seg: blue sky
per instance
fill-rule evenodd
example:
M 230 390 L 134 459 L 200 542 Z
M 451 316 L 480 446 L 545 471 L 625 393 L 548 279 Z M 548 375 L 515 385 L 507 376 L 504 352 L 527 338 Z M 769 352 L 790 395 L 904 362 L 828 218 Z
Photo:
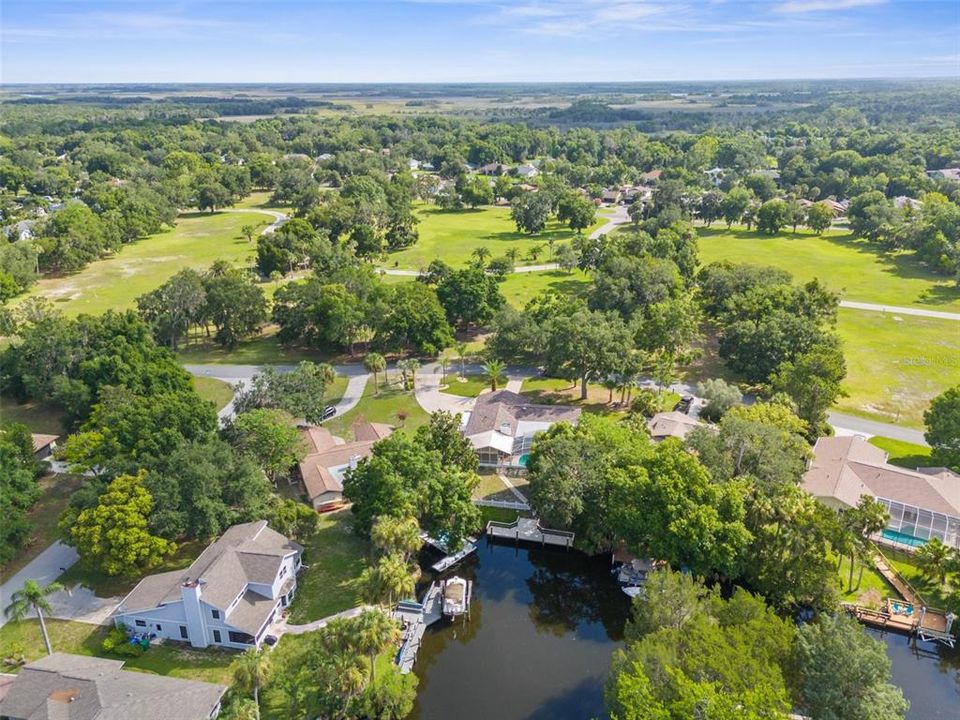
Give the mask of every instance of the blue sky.
M 152 0 L 3 0 L 0 21 L 0 81 L 8 82 L 310 82 L 637 81 L 660 80 L 960 76 L 960 0 L 604 0 L 411 0 L 387 2 L 360 0 L 204 0 L 156 2 Z

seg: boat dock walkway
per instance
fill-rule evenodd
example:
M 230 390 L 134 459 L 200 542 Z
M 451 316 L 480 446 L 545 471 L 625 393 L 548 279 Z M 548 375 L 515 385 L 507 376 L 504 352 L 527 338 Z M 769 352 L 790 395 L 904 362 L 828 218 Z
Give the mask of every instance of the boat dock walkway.
M 851 603 L 843 603 L 843 609 L 862 623 L 883 629 L 893 630 L 916 636 L 923 641 L 938 642 L 951 648 L 955 647 L 956 637 L 950 632 L 953 620 L 951 615 L 935 609 L 920 608 L 901 600 L 888 599 L 880 609 L 870 608 Z
M 401 643 L 396 655 L 395 661 L 403 675 L 412 671 L 426 628 L 442 619 L 442 587 L 436 582 L 431 584 L 426 593 L 422 602 L 411 600 L 404 600 L 399 603 L 392 616 L 401 622 L 403 629 L 401 639 Z
M 574 540 L 574 533 L 566 531 L 542 528 L 538 520 L 534 518 L 519 518 L 511 523 L 489 521 L 486 528 L 486 533 L 489 538 L 511 540 L 518 543 L 521 541 L 567 548 L 572 547 Z
M 431 566 L 432 570 L 437 573 L 443 572 L 461 561 L 476 551 L 475 539 L 471 538 L 466 541 L 461 549 L 457 553 L 450 554 L 448 548 L 445 543 L 440 540 L 431 537 L 425 533 L 421 533 L 421 537 L 424 542 L 440 552 L 445 554 L 443 558 Z

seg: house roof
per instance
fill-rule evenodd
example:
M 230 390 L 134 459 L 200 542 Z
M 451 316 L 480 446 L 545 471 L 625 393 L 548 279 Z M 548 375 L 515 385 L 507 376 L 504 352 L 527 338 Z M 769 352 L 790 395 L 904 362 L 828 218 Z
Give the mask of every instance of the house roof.
M 814 458 L 803 480 L 803 487 L 814 496 L 833 498 L 849 506 L 855 506 L 862 495 L 877 497 L 960 518 L 960 476 L 944 468 L 937 468 L 934 473 L 914 471 L 888 464 L 885 452 L 858 437 L 821 437 L 814 446 Z
M 58 435 L 44 434 L 32 434 L 31 436 L 33 444 L 33 451 L 36 453 L 54 443 L 59 437 Z
M 463 432 L 468 438 L 492 431 L 512 437 L 516 436 L 521 422 L 551 424 L 563 421 L 574 423 L 579 420 L 581 413 L 579 408 L 560 405 L 539 405 L 530 403 L 528 399 L 516 393 L 506 390 L 483 394 L 478 397 Z
M 176 708 L 175 715 L 179 720 L 203 720 L 212 716 L 227 688 L 221 685 L 123 670 L 123 662 L 63 653 L 55 653 L 24 666 L 0 703 L 0 716 L 41 720 L 165 720 L 171 716 L 171 708 Z
M 323 427 L 313 426 L 302 428 L 302 434 L 309 453 L 323 452 L 335 446 L 337 441 L 330 431 Z
M 656 414 L 648 420 L 647 427 L 652 438 L 661 439 L 668 437 L 675 437 L 683 440 L 688 433 L 694 429 L 703 425 L 700 421 L 684 413 L 677 411 L 670 411 Z
M 286 556 L 302 551 L 302 547 L 268 527 L 266 520 L 236 525 L 230 528 L 215 542 L 206 548 L 187 570 L 162 573 L 144 578 L 121 603 L 122 613 L 134 612 L 177 601 L 181 598 L 181 585 L 188 580 L 203 582 L 201 600 L 224 611 L 249 583 L 272 584 Z
M 380 423 L 357 422 L 352 426 L 355 442 L 338 445 L 331 445 L 325 449 L 307 455 L 300 463 L 300 471 L 308 497 L 312 500 L 326 493 L 333 492 L 337 493 L 342 492 L 342 468 L 349 465 L 352 460 L 367 457 L 372 453 L 373 444 L 389 436 L 394 431 L 392 426 Z

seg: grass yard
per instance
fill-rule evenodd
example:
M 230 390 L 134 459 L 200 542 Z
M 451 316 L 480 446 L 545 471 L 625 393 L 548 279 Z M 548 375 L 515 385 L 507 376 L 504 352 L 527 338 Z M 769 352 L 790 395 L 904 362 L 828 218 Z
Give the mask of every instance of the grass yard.
M 473 493 L 474 500 L 497 500 L 516 501 L 516 497 L 502 480 L 496 472 L 485 470 L 481 470 L 479 474 L 480 479 L 480 483 Z
M 960 599 L 955 592 L 956 588 L 941 585 L 936 581 L 931 580 L 924 575 L 916 564 L 911 555 L 905 552 L 884 547 L 882 551 L 890 563 L 909 583 L 922 597 L 929 607 L 960 612 Z M 953 597 L 951 602 L 951 593 Z
M 459 268 L 470 261 L 472 252 L 479 247 L 486 247 L 493 257 L 502 257 L 511 246 L 519 251 L 518 264 L 540 264 L 550 262 L 548 243 L 552 240 L 556 244 L 569 241 L 574 235 L 573 231 L 554 220 L 550 221 L 543 232 L 533 236 L 518 232 L 510 216 L 509 208 L 488 206 L 475 209 L 445 210 L 426 204 L 420 204 L 414 209 L 420 221 L 418 228 L 419 238 L 414 246 L 389 255 L 385 264 L 392 267 L 417 269 L 424 268 L 435 258 Z M 537 245 L 543 245 L 542 251 L 536 261 L 529 256 L 529 249 Z M 606 221 L 599 217 L 594 225 L 584 231 L 588 233 Z
M 706 228 L 700 227 L 699 250 L 702 264 L 725 259 L 733 262 L 775 266 L 791 272 L 796 280 L 804 282 L 817 277 L 833 290 L 842 292 L 842 299 L 891 305 L 914 306 L 947 311 L 960 311 L 960 291 L 953 279 L 932 273 L 914 259 L 911 252 L 885 253 L 868 242 L 854 238 L 849 232 L 832 230 L 819 237 L 807 230 L 801 230 L 794 234 L 788 230 L 773 237 L 744 229 Z
M 869 564 L 863 565 L 859 562 L 855 563 L 853 574 L 853 590 L 848 590 L 848 585 L 850 569 L 850 560 L 848 556 L 843 556 L 840 561 L 838 572 L 840 599 L 845 602 L 859 602 L 867 605 L 866 598 L 860 599 L 866 592 L 875 598 L 878 594 L 880 599 L 899 596 L 895 589 L 891 586 L 879 572 Z M 862 565 L 863 573 L 860 583 L 857 582 Z
M 101 644 L 108 631 L 107 627 L 85 623 L 47 619 L 46 623 L 54 650 L 67 653 L 123 660 L 125 669 L 196 680 L 229 684 L 231 675 L 230 665 L 237 656 L 235 652 L 217 649 L 197 650 L 185 644 L 169 643 L 153 646 L 139 658 L 123 658 L 104 653 L 101 649 Z M 0 655 L 6 656 L 12 647 L 21 650 L 29 662 L 38 659 L 46 655 L 38 620 L 25 620 L 18 623 L 9 622 L 0 629 Z
M 142 578 L 141 577 L 131 578 L 121 576 L 113 577 L 100 572 L 82 567 L 81 563 L 77 563 L 60 576 L 59 582 L 68 587 L 80 585 L 91 589 L 99 597 L 104 598 L 127 595 Z M 154 574 L 187 568 L 207 546 L 208 542 L 199 539 L 178 544 L 176 552 L 145 574 Z
M 260 229 L 272 221 L 262 213 L 230 212 L 206 213 L 192 212 L 179 215 L 176 227 L 124 246 L 113 256 L 93 263 L 75 274 L 41 279 L 27 296 L 45 296 L 67 315 L 74 316 L 82 313 L 101 314 L 107 310 L 133 308 L 137 297 L 156 288 L 178 271 L 187 267 L 202 269 L 221 259 L 237 265 L 248 265 L 256 253 L 255 243 L 249 243 L 240 233 L 241 226 L 252 225 Z
M 931 456 L 932 450 L 928 447 L 894 439 L 877 436 L 873 436 L 867 442 L 887 452 L 890 463 L 911 469 L 915 469 L 919 467 L 934 466 L 938 465 Z
M 484 376 L 475 374 L 468 374 L 462 378 L 457 378 L 458 363 L 454 362 L 450 370 L 448 370 L 446 383 L 447 387 L 443 392 L 464 397 L 477 397 L 481 392 L 490 388 L 490 380 Z
M 370 549 L 367 541 L 354 535 L 351 528 L 352 513 L 348 510 L 320 515 L 320 528 L 315 536 L 305 543 L 304 562 L 308 568 L 301 577 L 296 597 L 291 606 L 290 623 L 303 624 L 320 619 L 357 605 L 360 601 L 357 579 L 366 567 Z
M 838 400 L 837 410 L 886 422 L 892 422 L 918 428 L 923 426 L 922 416 L 931 399 L 956 383 L 960 373 L 960 322 L 874 312 L 840 309 L 837 329 L 843 341 L 848 373 L 844 385 L 849 396 Z
M 333 434 L 342 437 L 348 441 L 352 440 L 352 433 L 350 429 L 353 423 L 361 419 L 371 422 L 386 423 L 412 431 L 429 421 L 429 416 L 418 404 L 412 390 L 407 392 L 400 388 L 398 372 L 390 371 L 389 382 L 385 384 L 381 376 L 379 393 L 377 392 L 372 378 L 367 382 L 362 398 L 356 407 L 342 416 L 336 416 L 324 424 Z M 402 423 L 396 415 L 405 412 L 406 418 Z
M 585 411 L 608 415 L 622 415 L 627 409 L 618 406 L 619 392 L 613 391 L 614 405 L 609 404 L 610 391 L 599 384 L 588 383 L 588 396 L 585 402 L 580 400 L 580 383 L 572 384 L 568 380 L 544 377 L 537 377 L 524 380 L 521 389 L 521 394 L 528 397 L 536 403 L 549 404 L 561 404 L 579 406 Z
M 213 378 L 197 376 L 192 376 L 192 383 L 194 390 L 204 399 L 212 402 L 218 411 L 227 405 L 233 397 L 234 393 L 233 389 L 229 383 Z
M 37 401 L 29 401 L 20 405 L 12 396 L 2 395 L 0 399 L 0 425 L 7 423 L 21 423 L 27 426 L 33 433 L 54 434 L 59 435 L 64 434 L 65 430 L 63 423 L 63 412 L 61 408 L 53 403 Z
M 82 478 L 71 475 L 49 475 L 38 480 L 43 494 L 27 513 L 27 519 L 33 526 L 29 537 L 13 559 L 1 568 L 4 576 L 10 577 L 22 568 L 57 539 L 57 527 L 60 515 L 67 506 L 71 496 L 82 484 Z
M 501 291 L 509 304 L 517 308 L 523 308 L 528 302 L 541 293 L 551 289 L 570 296 L 576 296 L 585 293 L 589 286 L 589 277 L 582 270 L 575 270 L 570 273 L 560 270 L 547 270 L 534 272 L 512 273 L 501 283 Z
M 216 364 L 220 363 L 265 365 L 274 364 L 295 364 L 304 360 L 335 363 L 349 361 L 349 357 L 324 353 L 314 349 L 280 344 L 275 335 L 279 328 L 275 325 L 268 325 L 260 335 L 239 343 L 232 349 L 223 347 L 212 342 L 200 342 L 182 346 L 177 354 L 177 359 L 184 364 Z

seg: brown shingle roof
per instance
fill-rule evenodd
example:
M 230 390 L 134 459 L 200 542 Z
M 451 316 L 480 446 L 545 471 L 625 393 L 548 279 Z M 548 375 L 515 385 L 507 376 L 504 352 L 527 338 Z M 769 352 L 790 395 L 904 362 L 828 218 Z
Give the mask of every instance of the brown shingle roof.
M 172 716 L 180 720 L 203 720 L 212 716 L 227 688 L 221 685 L 122 670 L 123 662 L 61 653 L 55 653 L 24 666 L 0 703 L 0 716 L 38 720 L 131 720 L 166 720 Z
M 510 426 L 510 435 L 516 435 L 518 423 L 523 421 L 553 423 L 564 421 L 574 423 L 578 421 L 581 414 L 580 408 L 560 405 L 535 405 L 522 395 L 506 390 L 479 395 L 463 432 L 466 437 L 494 430 L 499 431 L 506 425 Z
M 684 413 L 676 411 L 657 413 L 646 423 L 652 439 L 664 439 L 668 437 L 683 439 L 695 428 L 702 426 L 700 421 Z
M 33 449 L 34 453 L 38 452 L 57 440 L 59 437 L 58 435 L 44 434 L 32 434 L 31 436 L 33 444 Z
M 960 477 L 950 471 L 941 469 L 935 474 L 918 472 L 887 464 L 885 452 L 858 437 L 821 437 L 814 446 L 814 458 L 803 480 L 803 487 L 814 496 L 834 498 L 849 506 L 855 506 L 862 494 L 877 497 L 960 518 Z
M 312 454 L 304 458 L 299 467 L 308 497 L 312 500 L 327 492 L 343 492 L 342 483 L 331 473 L 330 469 L 348 464 L 352 458 L 364 458 L 370 456 L 373 446 L 380 438 L 338 445 L 324 452 Z

